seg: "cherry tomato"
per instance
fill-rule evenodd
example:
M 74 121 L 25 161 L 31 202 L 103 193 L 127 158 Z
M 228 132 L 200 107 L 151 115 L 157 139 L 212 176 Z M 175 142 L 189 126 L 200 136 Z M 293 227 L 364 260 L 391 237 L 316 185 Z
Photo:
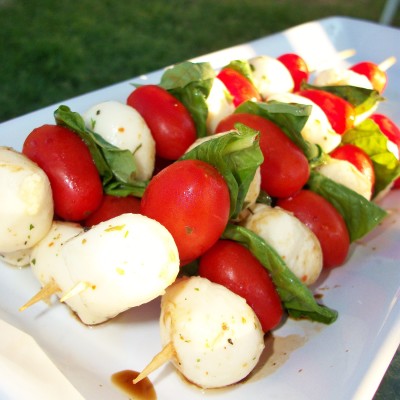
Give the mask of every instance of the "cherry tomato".
M 294 83 L 294 92 L 300 91 L 302 82 L 307 82 L 309 78 L 309 72 L 308 67 L 306 63 L 303 58 L 296 54 L 292 53 L 287 53 L 278 57 L 277 59 L 284 64 L 290 73 L 293 79 Z
M 87 228 L 100 223 L 125 213 L 140 213 L 140 207 L 141 199 L 131 196 L 121 197 L 104 194 L 102 201 L 100 205 L 89 217 L 85 219 L 84 224 Z
M 197 138 L 196 126 L 189 112 L 183 104 L 166 90 L 156 85 L 145 85 L 138 88 L 131 93 L 127 100 L 127 104 L 131 106 L 139 112 L 147 124 L 156 143 L 156 154 L 163 158 L 171 160 L 176 160 L 183 155 L 186 150 Z
M 350 242 L 348 230 L 342 216 L 335 208 L 335 207 L 321 196 L 309 190 L 302 190 L 292 197 L 287 199 L 278 200 L 277 205 L 288 211 L 292 212 L 298 219 L 311 229 L 320 242 L 323 255 L 323 264 L 325 268 L 331 268 L 339 266 L 343 264 L 348 254 Z
M 375 173 L 372 161 L 368 154 L 360 148 L 354 145 L 350 144 L 345 144 L 333 150 L 330 154 L 330 156 L 336 159 L 345 160 L 349 162 L 354 165 L 357 169 L 369 179 L 373 189 L 375 182 Z
M 377 124 L 384 135 L 391 141 L 397 145 L 400 154 L 400 130 L 398 126 L 388 117 L 382 114 L 373 114 L 370 118 Z M 397 178 L 394 182 L 393 189 L 400 189 L 400 178 Z
M 301 189 L 308 180 L 310 171 L 307 159 L 300 149 L 292 142 L 278 126 L 269 120 L 260 116 L 246 113 L 237 113 L 229 116 L 222 120 L 216 128 L 216 132 L 222 132 L 234 129 L 234 125 L 239 122 L 252 128 L 260 132 L 260 147 L 264 157 L 264 160 L 260 168 L 261 176 L 261 188 L 273 197 L 289 197 Z
M 219 72 L 217 76 L 224 84 L 232 96 L 233 98 L 233 103 L 236 107 L 245 101 L 250 100 L 261 101 L 261 97 L 254 85 L 245 77 L 237 71 L 228 67 L 223 69 Z
M 380 69 L 379 66 L 371 62 L 365 61 L 354 65 L 348 69 L 350 69 L 359 74 L 366 76 L 371 83 L 374 89 L 380 93 L 382 93 L 386 87 L 387 81 L 387 76 L 386 72 Z
M 308 98 L 320 107 L 325 113 L 332 127 L 337 134 L 342 134 L 353 127 L 355 119 L 355 111 L 353 106 L 348 102 L 340 97 L 326 91 L 313 89 L 309 89 L 298 92 L 299 95 Z
M 262 326 L 264 332 L 274 329 L 280 323 L 283 313 L 281 302 L 274 285 L 267 271 L 249 250 L 240 244 L 236 242 L 228 240 L 219 240 L 217 243 L 201 256 L 199 266 L 199 275 L 224 286 L 236 294 L 244 298 L 256 314 Z
M 51 184 L 56 216 L 68 221 L 80 221 L 88 217 L 100 204 L 103 194 L 102 183 L 98 172 L 87 147 L 81 139 L 74 133 L 66 128 L 55 125 L 44 125 L 33 130 L 27 137 L 23 146 L 23 153 L 41 167 L 47 175 Z
M 396 144 L 399 148 L 400 150 L 400 128 L 388 117 L 382 114 L 375 113 L 370 116 L 371 119 L 377 124 L 384 135 L 391 141 Z
M 141 203 L 141 213 L 156 220 L 166 227 L 172 235 L 177 245 L 182 266 L 194 260 L 206 251 L 218 240 L 225 228 L 229 218 L 230 206 L 230 197 L 228 187 L 224 179 L 214 167 L 207 163 L 199 160 L 183 160 L 174 163 L 166 167 L 153 177 L 145 191 Z

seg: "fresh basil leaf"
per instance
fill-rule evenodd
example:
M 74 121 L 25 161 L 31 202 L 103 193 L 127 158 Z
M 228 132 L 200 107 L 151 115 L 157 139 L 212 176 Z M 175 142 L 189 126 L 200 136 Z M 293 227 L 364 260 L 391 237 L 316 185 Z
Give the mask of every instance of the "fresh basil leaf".
M 373 162 L 375 174 L 374 198 L 380 192 L 388 187 L 396 178 L 400 176 L 400 164 L 394 154 L 387 149 L 388 138 L 382 133 L 378 125 L 372 119 L 367 119 L 357 126 L 347 131 L 342 137 L 342 142 L 346 144 L 353 144 L 365 151 L 369 156 Z
M 105 193 L 111 195 L 121 197 L 125 197 L 131 195 L 141 198 L 143 195 L 148 183 L 147 181 L 136 181 L 130 184 L 126 184 L 117 181 L 113 181 L 105 185 L 103 185 Z
M 346 224 L 349 234 L 351 243 L 352 242 L 364 236 L 378 225 L 387 214 L 387 212 L 354 191 L 332 180 L 317 172 L 312 171 L 307 185 L 309 189 L 325 198 L 328 201 L 337 209 L 342 216 Z
M 62 105 L 53 113 L 57 124 L 66 127 L 77 134 L 85 143 L 88 147 L 98 171 L 102 179 L 104 189 L 106 193 L 117 195 L 113 189 L 120 185 L 124 186 L 124 193 L 136 195 L 143 192 L 142 188 L 148 183 L 140 182 L 135 179 L 136 166 L 133 154 L 128 150 L 122 150 L 106 141 L 104 138 L 86 127 L 83 118 L 79 113 L 71 111 L 69 107 Z M 128 193 L 128 188 L 130 188 L 130 192 Z
M 236 218 L 242 209 L 244 201 L 249 187 L 253 179 L 257 169 L 263 161 L 263 156 L 259 146 L 258 136 L 257 132 L 241 124 L 235 125 L 236 131 L 231 131 L 222 135 L 212 136 L 208 139 L 181 157 L 181 159 L 198 159 L 206 162 L 212 165 L 221 173 L 229 187 L 230 195 L 230 218 Z
M 175 97 L 184 104 L 190 113 L 195 123 L 198 137 L 203 137 L 207 135 L 206 123 L 208 114 L 208 109 L 206 100 L 209 95 L 215 76 L 215 72 L 209 63 L 194 63 L 186 61 L 166 70 L 163 75 L 160 82 L 160 86 L 169 91 Z
M 379 102 L 385 100 L 376 90 L 359 87 L 355 86 L 347 85 L 340 85 L 318 86 L 313 85 L 306 83 L 302 84 L 302 89 L 315 89 L 329 92 L 337 96 L 342 98 L 348 102 L 355 107 L 355 112 L 357 116 L 369 110 L 373 107 Z
M 294 274 L 287 266 L 283 260 L 274 249 L 255 233 L 241 226 L 228 224 L 222 236 L 223 239 L 228 239 L 236 241 L 248 248 L 252 253 L 268 271 L 274 283 L 283 305 L 289 315 L 295 318 L 305 318 L 327 324 L 331 324 L 336 320 L 338 315 L 337 311 L 331 309 L 317 303 L 312 293 Z
M 253 75 L 251 66 L 247 60 L 234 60 L 229 63 L 229 64 L 222 68 L 229 68 L 235 70 L 247 79 L 253 84 L 254 84 L 253 79 Z
M 292 104 L 275 101 L 265 102 L 260 102 L 248 101 L 243 103 L 236 108 L 235 113 L 248 113 L 257 115 L 270 120 L 280 127 L 293 143 L 301 149 L 309 161 L 311 165 L 320 163 L 324 155 L 320 146 L 313 144 L 307 141 L 302 137 L 301 132 L 310 115 L 312 106 L 300 104 Z

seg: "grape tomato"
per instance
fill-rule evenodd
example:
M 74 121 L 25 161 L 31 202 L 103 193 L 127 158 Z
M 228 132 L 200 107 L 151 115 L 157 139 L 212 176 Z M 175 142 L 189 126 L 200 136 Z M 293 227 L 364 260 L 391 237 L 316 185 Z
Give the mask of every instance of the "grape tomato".
M 103 194 L 102 182 L 87 146 L 75 133 L 63 127 L 55 125 L 44 125 L 33 130 L 27 137 L 23 145 L 23 153 L 42 168 L 48 177 L 51 184 L 54 202 L 55 215 L 68 221 L 80 221 L 88 217 L 100 204 Z
M 224 230 L 229 218 L 230 206 L 230 196 L 228 187 L 224 179 L 214 167 L 209 164 L 199 160 L 183 160 L 174 163 L 166 167 L 153 177 L 145 191 L 141 203 L 141 213 L 158 221 L 170 231 L 177 245 L 182 266 L 200 256 L 218 240 Z
M 204 254 L 200 257 L 199 275 L 213 282 L 221 284 L 245 299 L 255 312 L 261 323 L 263 331 L 267 332 L 277 327 L 281 320 L 283 315 L 283 310 L 280 299 L 273 283 L 267 271 L 251 252 L 241 244 L 230 240 L 220 240 Z
M 349 233 L 343 218 L 331 203 L 330 203 L 321 196 L 309 190 L 302 190 L 294 196 L 290 198 L 278 200 L 277 205 L 282 208 L 293 213 L 299 219 L 314 232 L 320 242 L 323 254 L 323 266 L 326 268 L 332 268 L 342 265 L 345 261 L 348 254 L 350 243 Z
M 127 100 L 127 104 L 136 109 L 146 122 L 156 143 L 156 153 L 159 157 L 171 160 L 176 160 L 183 155 L 186 150 L 197 138 L 196 126 L 189 112 L 182 103 L 166 90 L 159 86 L 155 85 L 144 85 L 134 90 L 129 96 Z
M 309 165 L 305 156 L 302 152 L 285 134 L 277 125 L 267 119 L 257 115 L 244 113 L 237 113 L 229 116 L 222 120 L 217 127 L 216 132 L 222 132 L 234 129 L 235 124 L 239 122 L 244 124 L 255 130 L 260 132 L 260 147 L 264 157 L 264 161 L 260 167 L 261 175 L 261 188 L 273 197 L 289 197 L 301 189 L 307 181 L 309 176 Z

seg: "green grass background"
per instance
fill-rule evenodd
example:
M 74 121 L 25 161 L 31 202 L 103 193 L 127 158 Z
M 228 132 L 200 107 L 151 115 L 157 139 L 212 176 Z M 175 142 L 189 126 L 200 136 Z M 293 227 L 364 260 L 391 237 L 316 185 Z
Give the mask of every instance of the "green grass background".
M 312 1 L 290 0 L 179 0 L 116 1 L 106 0 L 73 0 L 65 1 L 43 0 L 0 0 L 0 122 L 77 95 L 149 72 L 177 62 L 274 33 L 301 23 L 330 16 L 348 16 L 378 22 L 386 0 L 320 0 Z M 375 400 L 400 399 L 400 355 L 398 355 L 388 371 L 376 396 Z M 396 14 L 393 25 L 400 28 L 400 13 Z
M 190 58 L 267 35 L 307 21 L 335 15 L 343 15 L 378 21 L 386 0 L 321 0 L 315 1 L 287 0 L 197 0 L 150 0 L 144 1 L 78 0 L 61 1 L 45 0 L 0 0 L 0 122 L 56 102 Z M 400 26 L 400 16 L 396 17 L 395 25 Z

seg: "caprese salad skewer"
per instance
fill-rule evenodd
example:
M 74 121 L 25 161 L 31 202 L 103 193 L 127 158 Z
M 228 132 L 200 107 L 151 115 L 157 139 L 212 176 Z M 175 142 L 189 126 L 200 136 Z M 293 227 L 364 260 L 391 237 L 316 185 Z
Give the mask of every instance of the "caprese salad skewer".
M 323 174 L 321 168 L 327 164 L 328 154 L 347 140 L 357 142 L 357 132 L 347 127 L 341 132 L 333 132 L 337 141 L 330 150 L 304 136 L 303 130 L 315 105 L 281 100 L 278 93 L 250 92 L 238 82 L 264 83 L 261 75 L 253 74 L 268 59 L 258 56 L 247 63 L 234 62 L 217 74 L 205 63 L 197 65 L 184 63 L 166 71 L 159 85 L 145 85 L 133 91 L 126 103 L 108 102 L 93 106 L 83 117 L 63 105 L 55 112 L 57 125 L 48 125 L 35 129 L 24 143 L 23 155 L 36 162 L 49 178 L 57 218 L 41 237 L 29 248 L 32 271 L 43 287 L 42 293 L 20 308 L 25 309 L 39 299 L 55 293 L 88 325 L 100 324 L 124 311 L 163 295 L 160 325 L 164 349 L 138 379 L 145 376 L 167 359 L 171 359 L 179 370 L 191 381 L 204 388 L 228 385 L 241 379 L 253 369 L 263 349 L 263 334 L 280 324 L 284 308 L 294 318 L 304 317 L 330 324 L 338 317 L 335 311 L 318 304 L 307 286 L 316 281 L 322 269 L 342 265 L 347 256 L 350 243 L 373 229 L 386 214 L 377 205 Z M 138 210 L 100 219 L 88 229 L 83 228 L 89 217 L 102 207 L 105 193 L 109 196 L 134 196 L 141 198 Z M 233 114 L 215 112 L 211 124 L 208 97 L 217 78 L 235 99 Z M 293 246 L 292 253 L 279 244 L 278 236 L 294 238 L 296 233 L 308 239 L 300 249 Z M 188 264 L 195 267 L 195 276 L 175 280 Z M 289 227 L 286 231 L 267 226 L 274 217 Z M 398 159 L 392 175 L 385 176 L 385 184 L 390 184 L 400 173 Z M 154 175 L 157 159 L 168 160 L 167 166 Z M 195 144 L 197 136 L 205 138 L 211 126 L 219 133 Z M 250 75 L 231 85 L 229 79 L 237 79 L 238 70 Z M 301 256 L 315 257 L 313 267 L 301 261 Z M 81 183 L 82 168 L 90 177 L 90 183 Z M 255 185 L 256 202 L 248 197 L 251 185 Z M 210 297 L 219 299 L 214 310 L 208 308 Z M 377 175 L 375 188 L 383 189 L 382 176 Z M 295 169 L 280 175 L 282 168 L 295 164 Z M 260 298 L 242 288 L 256 287 Z M 322 226 L 331 226 L 334 236 L 328 236 Z M 210 372 L 214 365 L 217 369 L 204 379 L 203 368 Z M 178 135 L 176 125 L 187 127 Z M 220 369 L 231 368 L 225 378 Z M 244 262 L 235 262 L 232 253 Z M 197 343 L 208 343 L 206 350 Z M 222 347 L 227 356 L 219 357 Z M 54 151 L 44 153 L 51 145 Z M 373 132 L 383 142 L 379 132 Z M 187 324 L 188 312 L 192 322 Z

